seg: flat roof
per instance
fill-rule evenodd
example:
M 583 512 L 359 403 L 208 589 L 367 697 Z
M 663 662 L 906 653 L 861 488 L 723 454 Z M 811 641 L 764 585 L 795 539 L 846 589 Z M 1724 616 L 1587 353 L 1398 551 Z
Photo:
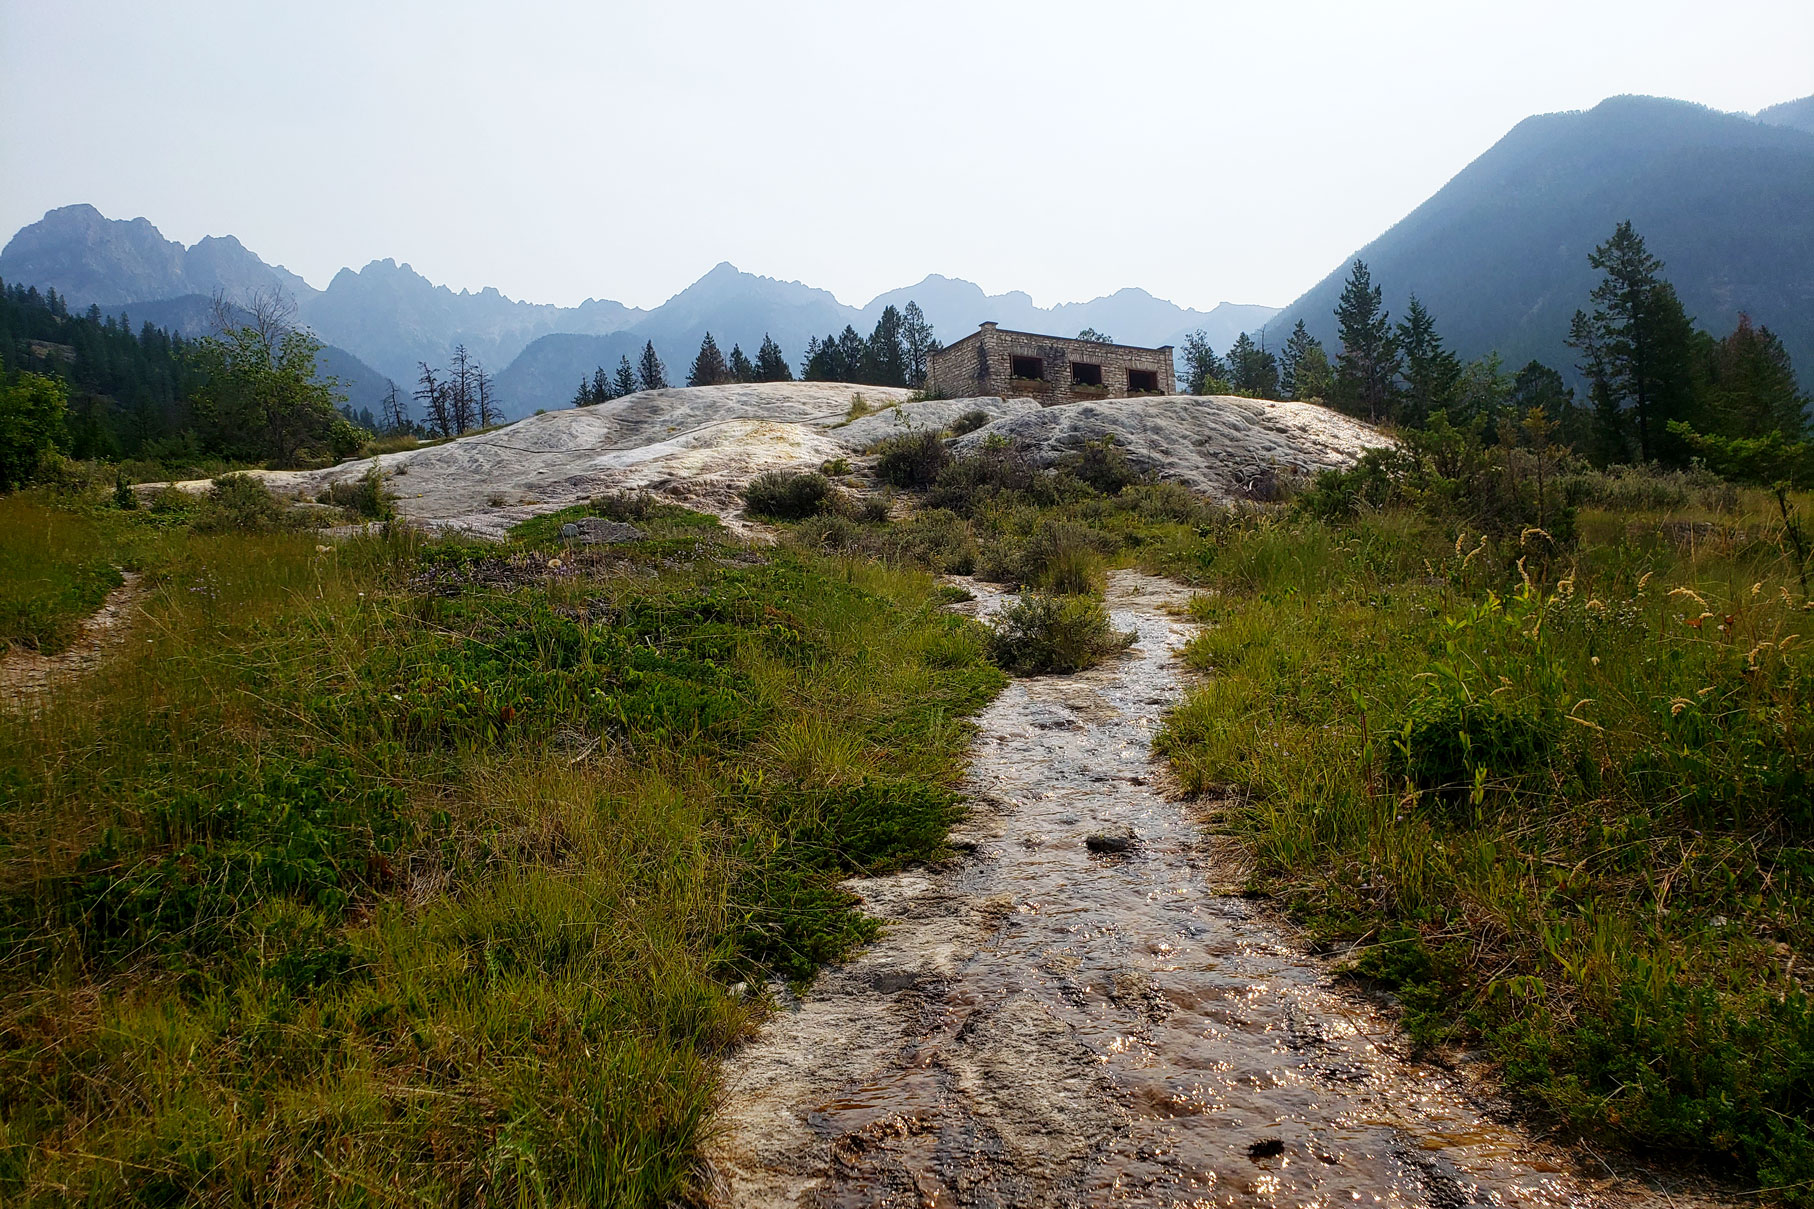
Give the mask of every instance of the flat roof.
M 1099 347 L 1158 353 L 1173 351 L 1174 345 L 1152 346 L 1138 346 L 1112 341 L 1098 341 L 1011 329 L 1004 329 L 993 323 L 984 323 L 974 332 L 970 333 L 940 350 L 942 352 L 975 337 L 980 336 L 983 331 L 993 329 L 999 334 L 1022 336 L 1044 341 L 1050 341 L 1067 344 L 1093 345 Z

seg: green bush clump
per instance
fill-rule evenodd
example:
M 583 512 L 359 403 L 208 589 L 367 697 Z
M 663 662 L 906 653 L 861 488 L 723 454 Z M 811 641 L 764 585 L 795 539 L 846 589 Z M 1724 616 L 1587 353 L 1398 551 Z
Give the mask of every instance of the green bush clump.
M 989 640 L 988 656 L 1003 669 L 1019 674 L 1067 673 L 1085 669 L 1134 644 L 1136 633 L 1116 631 L 1102 602 L 1090 596 L 1027 593 L 1001 611 Z
M 1113 540 L 1084 524 L 1048 517 L 1035 518 L 1029 531 L 1006 531 L 984 545 L 978 561 L 978 574 L 991 581 L 1015 585 L 1029 585 L 1041 590 L 1061 594 L 1100 594 L 1106 585 L 1107 563 L 1105 554 L 1117 545 Z
M 394 498 L 384 487 L 383 476 L 378 463 L 375 459 L 365 473 L 359 479 L 330 484 L 327 495 L 329 503 L 349 510 L 359 517 L 371 520 L 389 520 L 395 515 Z
M 958 416 L 949 427 L 950 434 L 955 437 L 965 435 L 986 426 L 990 421 L 989 413 L 981 409 L 973 409 Z
M 815 472 L 770 471 L 757 476 L 746 488 L 744 494 L 747 510 L 751 515 L 782 520 L 798 520 L 817 515 L 830 509 L 834 502 L 834 490 L 826 475 Z
M 194 524 L 199 532 L 216 533 L 229 531 L 256 532 L 284 527 L 288 511 L 257 476 L 235 472 L 215 479 Z
M 942 468 L 950 463 L 952 456 L 937 431 L 922 430 L 889 437 L 878 444 L 877 477 L 885 483 L 901 488 L 922 489 L 932 486 Z
M 1129 461 L 1124 450 L 1117 445 L 1111 433 L 1098 440 L 1090 441 L 1068 466 L 1071 473 L 1078 479 L 1104 495 L 1116 495 L 1126 488 L 1142 482 L 1145 478 Z

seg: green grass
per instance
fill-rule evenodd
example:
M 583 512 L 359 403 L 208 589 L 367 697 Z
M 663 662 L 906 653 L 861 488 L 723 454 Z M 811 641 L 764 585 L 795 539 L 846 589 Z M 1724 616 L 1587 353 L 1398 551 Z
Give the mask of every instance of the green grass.
M 31 494 L 0 495 L 0 650 L 11 644 L 52 654 L 66 647 L 75 637 L 82 619 L 95 611 L 110 591 L 122 582 L 109 532 L 92 514 L 52 506 Z
M 367 537 L 318 552 L 313 534 L 176 531 L 144 602 L 148 615 L 111 661 L 0 733 L 0 1201 L 18 1203 L 662 1204 L 687 1193 L 719 1055 L 752 1025 L 756 1002 L 731 990 L 776 975 L 800 980 L 874 931 L 837 882 L 940 854 L 973 713 L 1003 682 L 984 658 L 982 628 L 943 611 L 943 594 L 925 574 L 788 551 L 752 558 L 691 517 L 659 516 L 643 544 L 575 551 L 546 540 L 550 517 L 510 548 Z
M 1171 717 L 1158 743 L 1189 790 L 1234 795 L 1233 824 L 1257 855 L 1258 877 L 1321 942 L 1350 949 L 1355 974 L 1397 992 L 1414 1042 L 1480 1044 L 1499 1062 L 1508 1085 L 1544 1114 L 1574 1129 L 1701 1160 L 1793 1204 L 1814 1204 L 1814 1013 L 1799 960 L 1814 949 L 1814 623 L 1761 497 L 1745 496 L 1732 511 L 1583 509 L 1578 548 L 1557 550 L 1538 533 L 1491 542 L 1403 510 L 1369 514 L 1348 525 L 1269 518 L 1149 550 L 1152 563 L 1211 589 L 1194 606 L 1205 627 L 1187 657 L 1208 678 Z

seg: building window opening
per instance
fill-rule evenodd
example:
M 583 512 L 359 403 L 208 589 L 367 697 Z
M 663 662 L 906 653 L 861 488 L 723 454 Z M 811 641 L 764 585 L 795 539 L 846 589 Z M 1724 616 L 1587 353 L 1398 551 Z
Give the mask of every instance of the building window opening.
M 1128 372 L 1128 386 L 1131 393 L 1155 393 L 1159 390 L 1158 377 L 1158 371 L 1131 369 Z
M 1073 385 L 1099 387 L 1103 384 L 1102 366 L 1098 364 L 1071 362 Z
M 1043 358 L 1017 355 L 1011 357 L 1011 377 L 1018 379 L 1044 380 Z

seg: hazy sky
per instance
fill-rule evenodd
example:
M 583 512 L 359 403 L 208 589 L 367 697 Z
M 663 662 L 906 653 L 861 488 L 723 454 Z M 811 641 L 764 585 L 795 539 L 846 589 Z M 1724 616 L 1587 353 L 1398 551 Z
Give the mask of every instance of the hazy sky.
M 723 259 L 749 271 L 821 285 L 852 304 L 935 271 L 1033 295 L 1041 304 L 1092 297 L 1130 284 L 1199 308 L 1227 299 L 1283 305 L 1409 210 L 1524 117 L 1639 91 L 1744 111 L 1814 92 L 1814 2 L 1511 2 L 1143 3 L 1136 0 L 922 3 L 457 3 L 216 3 L 0 0 L 0 240 L 52 207 L 86 200 L 111 217 L 146 217 L 183 243 L 226 232 L 322 287 L 339 267 L 391 256 L 446 284 L 565 304 L 593 295 L 653 306 Z

